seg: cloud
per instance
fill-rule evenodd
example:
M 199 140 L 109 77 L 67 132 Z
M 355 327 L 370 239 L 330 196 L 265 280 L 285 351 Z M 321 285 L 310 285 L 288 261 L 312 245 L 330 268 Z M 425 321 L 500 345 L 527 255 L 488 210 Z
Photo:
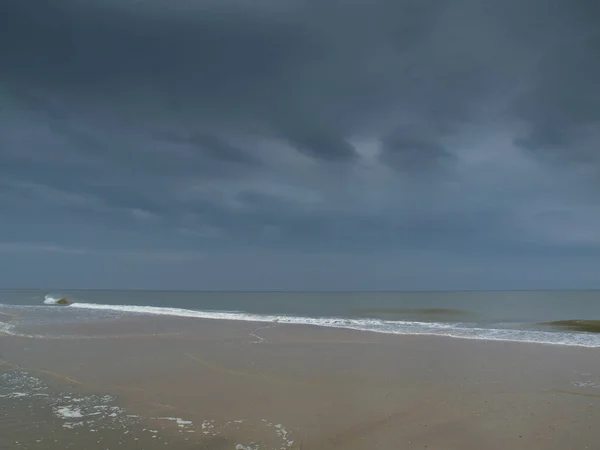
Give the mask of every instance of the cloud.
M 335 161 L 352 159 L 357 156 L 356 152 L 350 143 L 346 140 L 338 136 L 333 135 L 318 130 L 315 128 L 304 130 L 286 131 L 286 137 L 292 146 L 305 154 L 328 161 Z
M 62 118 L 92 116 L 94 121 L 125 122 L 142 127 L 184 122 L 190 134 L 196 127 L 212 129 L 217 126 L 283 136 L 295 148 L 319 159 L 346 159 L 354 155 L 347 138 L 380 127 L 374 119 L 385 112 L 410 114 L 418 120 L 436 122 L 443 126 L 460 116 L 469 116 L 474 97 L 485 96 L 486 88 L 493 80 L 485 69 L 485 49 L 474 46 L 465 35 L 450 41 L 442 34 L 454 28 L 451 11 L 428 4 L 353 1 L 341 14 L 329 1 L 314 9 L 309 2 L 289 2 L 287 8 L 261 4 L 254 8 L 208 3 L 202 8 L 162 4 L 160 10 L 141 3 L 133 10 L 90 1 L 85 8 L 67 0 L 53 3 L 52 8 L 41 6 L 35 13 L 13 0 L 3 3 L 3 42 L 21 42 L 19 48 L 6 45 L 1 49 L 8 68 L 3 78 L 9 87 L 36 93 L 61 111 Z
M 243 2 L 233 0 L 196 2 L 187 0 L 141 2 L 54 0 L 33 5 L 19 0 L 0 1 L 0 175 L 0 231 L 8 243 L 49 242 L 58 249 L 86 249 L 78 258 L 78 267 L 99 265 L 118 255 L 160 255 L 147 267 L 142 256 L 128 258 L 133 278 L 143 284 L 142 271 L 165 275 L 167 264 L 197 263 L 225 286 L 250 286 L 253 278 L 264 287 L 269 267 L 278 286 L 299 286 L 307 272 L 310 286 L 341 286 L 351 278 L 366 288 L 402 288 L 413 276 L 425 288 L 492 283 L 495 276 L 477 269 L 504 267 L 512 280 L 540 280 L 544 258 L 568 258 L 577 268 L 596 258 L 599 160 L 600 116 L 598 48 L 600 13 L 597 1 L 541 0 L 476 1 L 350 0 L 342 6 L 330 0 L 306 0 Z M 181 268 L 167 277 L 190 286 L 198 276 Z M 456 283 L 443 274 L 443 264 L 453 265 L 460 260 Z M 113 271 L 104 281 L 113 279 L 125 284 L 123 276 Z M 585 281 L 572 271 L 567 277 L 580 285 Z M 531 271 L 523 279 L 509 267 Z M 39 265 L 32 256 L 22 267 Z M 79 275 L 93 285 L 94 276 Z M 213 271 L 205 261 L 218 261 Z M 434 267 L 428 286 L 428 267 Z
M 565 162 L 598 164 L 599 153 L 595 148 L 600 136 L 600 95 L 596 86 L 596 81 L 600 75 L 600 63 L 595 56 L 596 50 L 600 44 L 600 35 L 597 30 L 597 22 L 592 22 L 576 30 L 573 36 L 548 50 L 541 58 L 532 75 L 530 88 L 523 95 L 519 96 L 513 107 L 516 116 L 524 120 L 528 129 L 525 135 L 516 139 L 516 143 L 544 160 L 561 164 Z
M 210 134 L 192 134 L 188 136 L 183 136 L 167 133 L 162 133 L 155 136 L 159 139 L 178 144 L 186 144 L 197 148 L 208 156 L 214 159 L 229 162 L 248 164 L 255 164 L 260 163 L 258 159 L 252 155 L 244 152 L 218 137 Z
M 382 141 L 382 150 L 379 158 L 385 163 L 396 169 L 410 172 L 427 170 L 427 168 L 453 160 L 454 156 L 440 143 L 429 139 L 425 136 L 419 136 L 409 130 L 402 130 L 400 129 L 385 137 Z
M 81 255 L 86 254 L 85 250 L 69 248 L 58 245 L 43 243 L 5 242 L 0 242 L 0 253 L 11 254 L 25 254 L 48 253 L 52 254 L 55 253 L 60 254 Z

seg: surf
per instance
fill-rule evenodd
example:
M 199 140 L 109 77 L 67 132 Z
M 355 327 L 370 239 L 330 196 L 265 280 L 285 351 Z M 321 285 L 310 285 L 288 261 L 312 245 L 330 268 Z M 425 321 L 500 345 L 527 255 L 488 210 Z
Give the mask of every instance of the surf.
M 44 297 L 44 304 L 47 305 L 59 305 L 63 306 L 68 305 L 72 303 L 72 301 L 66 297 L 58 296 L 54 296 L 49 294 Z
M 470 327 L 457 323 L 420 322 L 412 321 L 396 321 L 377 319 L 361 319 L 337 317 L 310 317 L 279 315 L 264 315 L 240 312 L 222 311 L 202 311 L 178 308 L 126 305 L 113 305 L 89 303 L 73 303 L 68 307 L 91 310 L 120 312 L 126 314 L 142 314 L 203 319 L 307 325 L 335 328 L 340 328 L 388 334 L 405 335 L 419 335 L 436 336 L 479 340 L 521 342 L 594 348 L 600 347 L 600 335 L 584 333 L 571 333 L 547 331 Z

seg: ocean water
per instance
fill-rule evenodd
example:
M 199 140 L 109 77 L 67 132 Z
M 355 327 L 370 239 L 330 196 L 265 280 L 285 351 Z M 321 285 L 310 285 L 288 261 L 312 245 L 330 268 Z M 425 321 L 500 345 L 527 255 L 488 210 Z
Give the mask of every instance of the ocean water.
M 0 290 L 0 313 L 2 304 L 13 309 L 27 308 L 26 319 L 19 319 L 19 314 L 9 322 L 0 320 L 0 332 L 18 334 L 21 326 L 52 322 L 73 322 L 103 320 L 134 314 L 147 314 L 204 318 L 218 320 L 233 320 L 303 324 L 352 329 L 391 334 L 436 335 L 467 339 L 500 340 L 591 347 L 600 347 L 600 334 L 575 329 L 550 323 L 558 321 L 585 320 L 600 320 L 600 291 L 448 292 L 378 292 L 328 293 L 130 291 L 72 290 L 55 291 L 26 290 Z M 73 303 L 69 306 L 57 306 L 50 304 L 60 297 L 68 297 Z

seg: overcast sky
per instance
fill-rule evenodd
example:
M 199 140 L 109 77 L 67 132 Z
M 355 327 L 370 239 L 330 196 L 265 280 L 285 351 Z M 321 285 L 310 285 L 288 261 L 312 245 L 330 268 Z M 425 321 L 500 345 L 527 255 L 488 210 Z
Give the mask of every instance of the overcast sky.
M 599 0 L 4 0 L 0 2 L 0 286 L 178 289 L 512 289 L 600 287 L 600 6 Z

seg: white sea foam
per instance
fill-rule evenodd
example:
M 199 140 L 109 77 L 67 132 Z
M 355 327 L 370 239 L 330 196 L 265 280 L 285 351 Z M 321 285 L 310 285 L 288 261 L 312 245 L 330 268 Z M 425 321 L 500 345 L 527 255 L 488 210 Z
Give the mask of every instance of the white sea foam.
M 78 422 L 67 422 L 63 423 L 62 427 L 68 429 L 72 429 L 78 427 L 82 427 L 86 424 L 82 421 Z
M 280 450 L 285 450 L 293 445 L 294 441 L 289 439 L 288 435 L 289 433 L 282 424 L 274 424 L 264 419 L 261 420 L 267 427 L 274 428 L 277 436 L 281 439 L 282 443 Z
M 0 334 L 4 334 L 11 335 L 15 334 L 14 329 L 14 325 L 8 323 L 2 322 L 0 322 Z
M 579 388 L 589 388 L 600 389 L 600 381 L 574 381 L 571 383 L 574 387 Z
M 173 417 L 158 417 L 153 419 L 157 420 L 170 421 L 176 422 L 179 428 L 185 428 L 189 426 L 193 425 L 193 421 L 185 420 L 181 418 Z
M 260 447 L 256 444 L 252 443 L 247 446 L 241 444 L 237 444 L 235 447 L 236 450 L 258 450 L 259 448 Z
M 366 331 L 390 334 L 413 335 L 429 335 L 468 339 L 499 341 L 510 341 L 575 346 L 595 348 L 600 346 L 600 335 L 596 334 L 506 329 L 498 329 L 471 327 L 458 324 L 405 321 L 388 321 L 376 319 L 326 318 L 303 317 L 279 315 L 264 315 L 236 312 L 200 311 L 176 308 L 126 305 L 112 305 L 88 303 L 74 303 L 69 307 L 83 309 L 122 312 L 127 313 L 172 316 L 207 319 L 309 325 Z
M 12 393 L 0 395 L 0 398 L 7 398 L 12 399 L 29 397 L 30 395 L 29 393 L 17 392 L 12 392 Z
M 57 298 L 51 295 L 46 295 L 44 299 L 44 304 L 49 305 L 54 305 L 58 304 L 58 301 L 60 298 L 61 297 Z
M 84 336 L 72 336 L 46 335 L 34 334 L 19 332 L 16 327 L 13 323 L 6 323 L 0 322 L 0 334 L 10 335 L 11 336 L 24 338 L 51 339 L 75 338 L 80 339 L 87 338 Z
M 64 407 L 59 407 L 55 409 L 55 415 L 60 418 L 66 419 L 79 418 L 83 417 L 83 415 L 80 408 L 76 408 L 71 406 L 62 406 Z

